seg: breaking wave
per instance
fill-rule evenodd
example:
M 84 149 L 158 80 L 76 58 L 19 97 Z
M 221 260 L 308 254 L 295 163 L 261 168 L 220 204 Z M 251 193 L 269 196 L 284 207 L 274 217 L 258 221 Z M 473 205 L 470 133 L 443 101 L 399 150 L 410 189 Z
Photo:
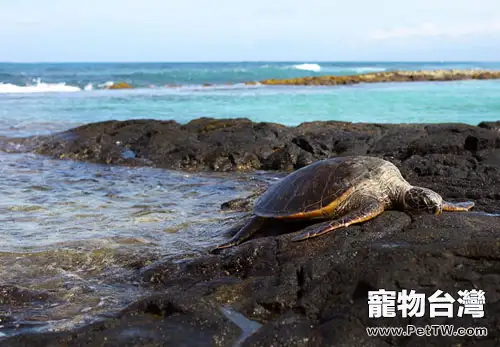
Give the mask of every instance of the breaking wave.
M 348 73 L 350 72 L 359 73 L 380 72 L 388 70 L 382 67 L 372 67 L 368 66 L 352 67 L 339 67 L 337 66 L 333 67 L 329 66 L 323 67 L 318 64 L 313 64 L 306 63 L 302 64 L 294 65 L 287 68 L 291 68 L 299 70 L 318 72 L 322 71 L 326 72 L 339 73 Z
M 302 64 L 294 65 L 294 67 L 295 69 L 311 71 L 318 72 L 321 70 L 321 66 L 317 64 L 310 64 L 304 63 L 306 64 Z
M 76 92 L 81 91 L 80 87 L 68 85 L 65 83 L 45 83 L 40 81 L 42 80 L 36 79 L 34 84 L 30 85 L 21 86 L 9 83 L 0 83 L 0 94 L 15 93 L 35 93 L 58 92 Z

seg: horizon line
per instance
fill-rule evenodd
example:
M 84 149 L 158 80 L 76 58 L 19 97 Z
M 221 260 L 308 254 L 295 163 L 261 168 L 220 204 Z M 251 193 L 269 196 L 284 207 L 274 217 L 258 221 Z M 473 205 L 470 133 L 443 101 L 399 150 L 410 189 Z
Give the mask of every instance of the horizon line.
M 96 61 L 80 61 L 74 60 L 76 61 L 0 61 L 0 64 L 118 64 L 122 63 L 141 64 L 149 64 L 161 63 L 178 64 L 215 63 L 500 63 L 500 60 L 188 60 L 182 61 L 178 60 L 172 61 L 167 60 L 163 61 L 159 60 L 134 60 L 114 61 L 110 60 Z

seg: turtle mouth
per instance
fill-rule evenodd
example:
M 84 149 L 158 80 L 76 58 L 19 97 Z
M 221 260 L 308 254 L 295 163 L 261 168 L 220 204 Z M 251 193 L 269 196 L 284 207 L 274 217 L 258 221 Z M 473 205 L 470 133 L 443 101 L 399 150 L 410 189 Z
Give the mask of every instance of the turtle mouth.
M 442 210 L 440 206 L 435 206 L 432 208 L 432 212 L 434 215 L 438 215 L 442 213 Z

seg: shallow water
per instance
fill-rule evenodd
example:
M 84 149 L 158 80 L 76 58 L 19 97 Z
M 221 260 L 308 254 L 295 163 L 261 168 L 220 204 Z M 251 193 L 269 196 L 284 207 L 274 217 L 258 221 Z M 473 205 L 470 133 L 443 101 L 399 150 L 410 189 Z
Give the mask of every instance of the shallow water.
M 1 219 L 0 228 L 4 236 L 0 241 L 0 249 L 7 251 L 49 247 L 61 241 L 70 242 L 103 237 L 125 239 L 135 239 L 139 243 L 146 243 L 164 250 L 169 254 L 183 253 L 187 250 L 200 248 L 213 244 L 214 233 L 210 231 L 212 226 L 220 224 L 221 219 L 233 217 L 220 212 L 220 203 L 242 194 L 248 189 L 250 177 L 219 174 L 194 174 L 151 168 L 135 168 L 103 166 L 71 161 L 62 161 L 32 154 L 0 154 L 0 192 L 4 198 L 0 202 Z M 173 244 L 171 233 L 178 233 Z
M 500 109 L 500 101 L 497 96 L 500 92 L 500 81 L 459 81 L 434 83 L 426 82 L 377 84 L 328 87 L 285 87 L 267 86 L 245 87 L 194 87 L 123 90 L 100 90 L 87 92 L 63 93 L 0 94 L 0 136 L 27 136 L 35 134 L 46 134 L 91 122 L 111 120 L 144 119 L 175 120 L 183 124 L 198 117 L 231 118 L 245 117 L 258 122 L 275 122 L 292 126 L 309 121 L 331 120 L 386 123 L 421 123 L 458 122 L 476 125 L 480 122 L 497 120 Z
M 91 321 L 103 313 L 114 311 L 150 292 L 137 277 L 135 270 L 158 259 L 192 257 L 203 253 L 224 239 L 223 230 L 237 223 L 245 213 L 221 211 L 220 206 L 225 201 L 247 195 L 253 189 L 274 180 L 273 174 L 257 173 L 253 175 L 215 174 L 191 174 L 160 169 L 116 167 L 58 160 L 27 153 L 9 154 L 0 152 L 0 220 L 0 285 L 15 285 L 22 288 L 50 293 L 52 300 L 28 307 L 8 306 L 9 320 L 0 330 L 4 334 L 36 329 L 61 329 Z
M 240 313 L 231 309 L 227 307 L 222 307 L 221 309 L 222 313 L 242 330 L 242 332 L 239 338 L 233 345 L 233 347 L 237 347 L 241 346 L 243 342 L 260 328 L 261 324 L 255 321 L 250 320 Z

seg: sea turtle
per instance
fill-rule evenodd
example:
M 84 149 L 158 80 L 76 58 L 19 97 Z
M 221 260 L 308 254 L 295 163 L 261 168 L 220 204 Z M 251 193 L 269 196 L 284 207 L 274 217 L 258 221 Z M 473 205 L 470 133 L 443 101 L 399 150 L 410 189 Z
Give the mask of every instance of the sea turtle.
M 216 249 L 228 248 L 239 244 L 251 237 L 271 219 L 278 220 L 305 220 L 310 219 L 323 220 L 304 229 L 292 240 L 297 241 L 322 235 L 339 228 L 369 220 L 389 209 L 423 211 L 439 214 L 443 211 L 468 211 L 474 206 L 473 202 L 454 203 L 445 201 L 439 194 L 429 189 L 411 185 L 402 176 L 398 168 L 390 162 L 376 157 L 360 156 L 347 156 L 321 160 L 293 172 L 273 185 L 255 201 L 253 210 L 254 214 L 246 224 L 226 243 L 219 245 Z

